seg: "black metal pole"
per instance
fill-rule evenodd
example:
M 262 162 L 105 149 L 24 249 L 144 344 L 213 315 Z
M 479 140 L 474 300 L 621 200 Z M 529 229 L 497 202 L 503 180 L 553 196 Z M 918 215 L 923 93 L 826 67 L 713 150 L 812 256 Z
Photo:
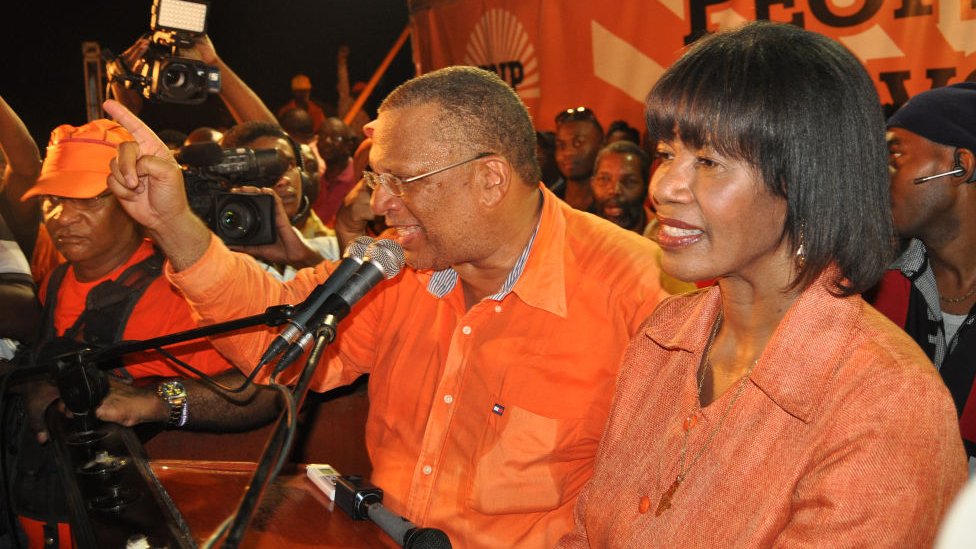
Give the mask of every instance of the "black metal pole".
M 288 427 L 286 416 L 282 416 L 275 426 L 275 430 L 266 446 L 253 476 L 241 500 L 233 522 L 222 547 L 230 549 L 237 548 L 266 489 L 273 481 L 277 472 L 274 466 L 280 456 L 287 455 L 291 447 L 290 443 L 286 444 Z M 330 316 L 317 328 L 315 343 L 301 373 L 295 388 L 296 411 L 300 409 L 307 395 L 312 377 L 325 349 L 335 338 L 334 318 Z

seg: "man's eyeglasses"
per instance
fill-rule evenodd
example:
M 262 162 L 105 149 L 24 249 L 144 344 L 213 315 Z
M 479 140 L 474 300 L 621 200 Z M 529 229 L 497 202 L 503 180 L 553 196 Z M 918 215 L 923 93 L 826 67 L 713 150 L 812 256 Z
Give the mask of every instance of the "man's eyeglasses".
M 496 154 L 489 152 L 481 152 L 473 157 L 415 176 L 407 178 L 401 178 L 395 175 L 387 173 L 378 173 L 368 170 L 363 171 L 363 178 L 367 187 L 374 191 L 381 184 L 385 191 L 394 196 L 401 197 L 405 194 L 405 184 L 413 182 L 448 170 L 479 159 Z
M 595 113 L 587 107 L 583 106 L 580 106 L 575 108 L 570 108 L 560 112 L 556 115 L 555 120 L 556 124 L 559 125 L 567 121 L 586 120 L 596 120 Z
M 58 208 L 66 204 L 72 205 L 76 210 L 85 211 L 91 211 L 96 209 L 106 202 L 108 197 L 112 196 L 112 191 L 106 190 L 101 193 L 91 198 L 72 198 L 50 195 L 43 195 L 41 202 L 41 211 L 46 216 Z

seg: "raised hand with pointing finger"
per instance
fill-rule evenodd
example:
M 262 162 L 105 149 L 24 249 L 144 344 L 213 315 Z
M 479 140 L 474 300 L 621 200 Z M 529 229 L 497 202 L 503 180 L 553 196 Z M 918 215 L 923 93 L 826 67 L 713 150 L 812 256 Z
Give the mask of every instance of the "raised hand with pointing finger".
M 149 127 L 120 103 L 109 99 L 103 105 L 106 112 L 131 133 L 136 141 L 119 144 L 117 158 L 111 161 L 111 173 L 107 179 L 108 188 L 115 194 L 120 204 L 130 216 L 147 229 L 153 239 L 169 259 L 174 269 L 178 271 L 188 267 L 201 257 L 209 245 L 211 233 L 190 208 L 187 201 L 181 169 L 167 147 Z

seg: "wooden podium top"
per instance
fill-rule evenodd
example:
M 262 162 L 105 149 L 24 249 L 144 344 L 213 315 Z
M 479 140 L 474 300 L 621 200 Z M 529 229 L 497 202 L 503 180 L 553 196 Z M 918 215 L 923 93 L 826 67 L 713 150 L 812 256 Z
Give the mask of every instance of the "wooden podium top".
M 286 465 L 279 477 L 266 491 L 241 543 L 243 548 L 373 548 L 396 549 L 398 545 L 371 521 L 354 521 L 328 499 L 306 476 L 303 466 Z M 204 541 L 236 509 L 255 468 L 255 463 L 224 461 L 177 460 L 151 460 L 151 469 L 182 515 L 197 543 Z

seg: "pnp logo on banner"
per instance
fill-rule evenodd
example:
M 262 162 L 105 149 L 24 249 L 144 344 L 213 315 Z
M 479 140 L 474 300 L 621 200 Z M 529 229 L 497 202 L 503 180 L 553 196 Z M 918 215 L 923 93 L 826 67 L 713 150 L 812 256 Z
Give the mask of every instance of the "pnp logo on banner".
M 519 19 L 512 13 L 503 9 L 489 9 L 481 18 L 472 30 L 467 44 L 464 63 L 495 72 L 513 88 L 523 99 L 540 97 L 538 64 L 535 49 L 528 34 Z

